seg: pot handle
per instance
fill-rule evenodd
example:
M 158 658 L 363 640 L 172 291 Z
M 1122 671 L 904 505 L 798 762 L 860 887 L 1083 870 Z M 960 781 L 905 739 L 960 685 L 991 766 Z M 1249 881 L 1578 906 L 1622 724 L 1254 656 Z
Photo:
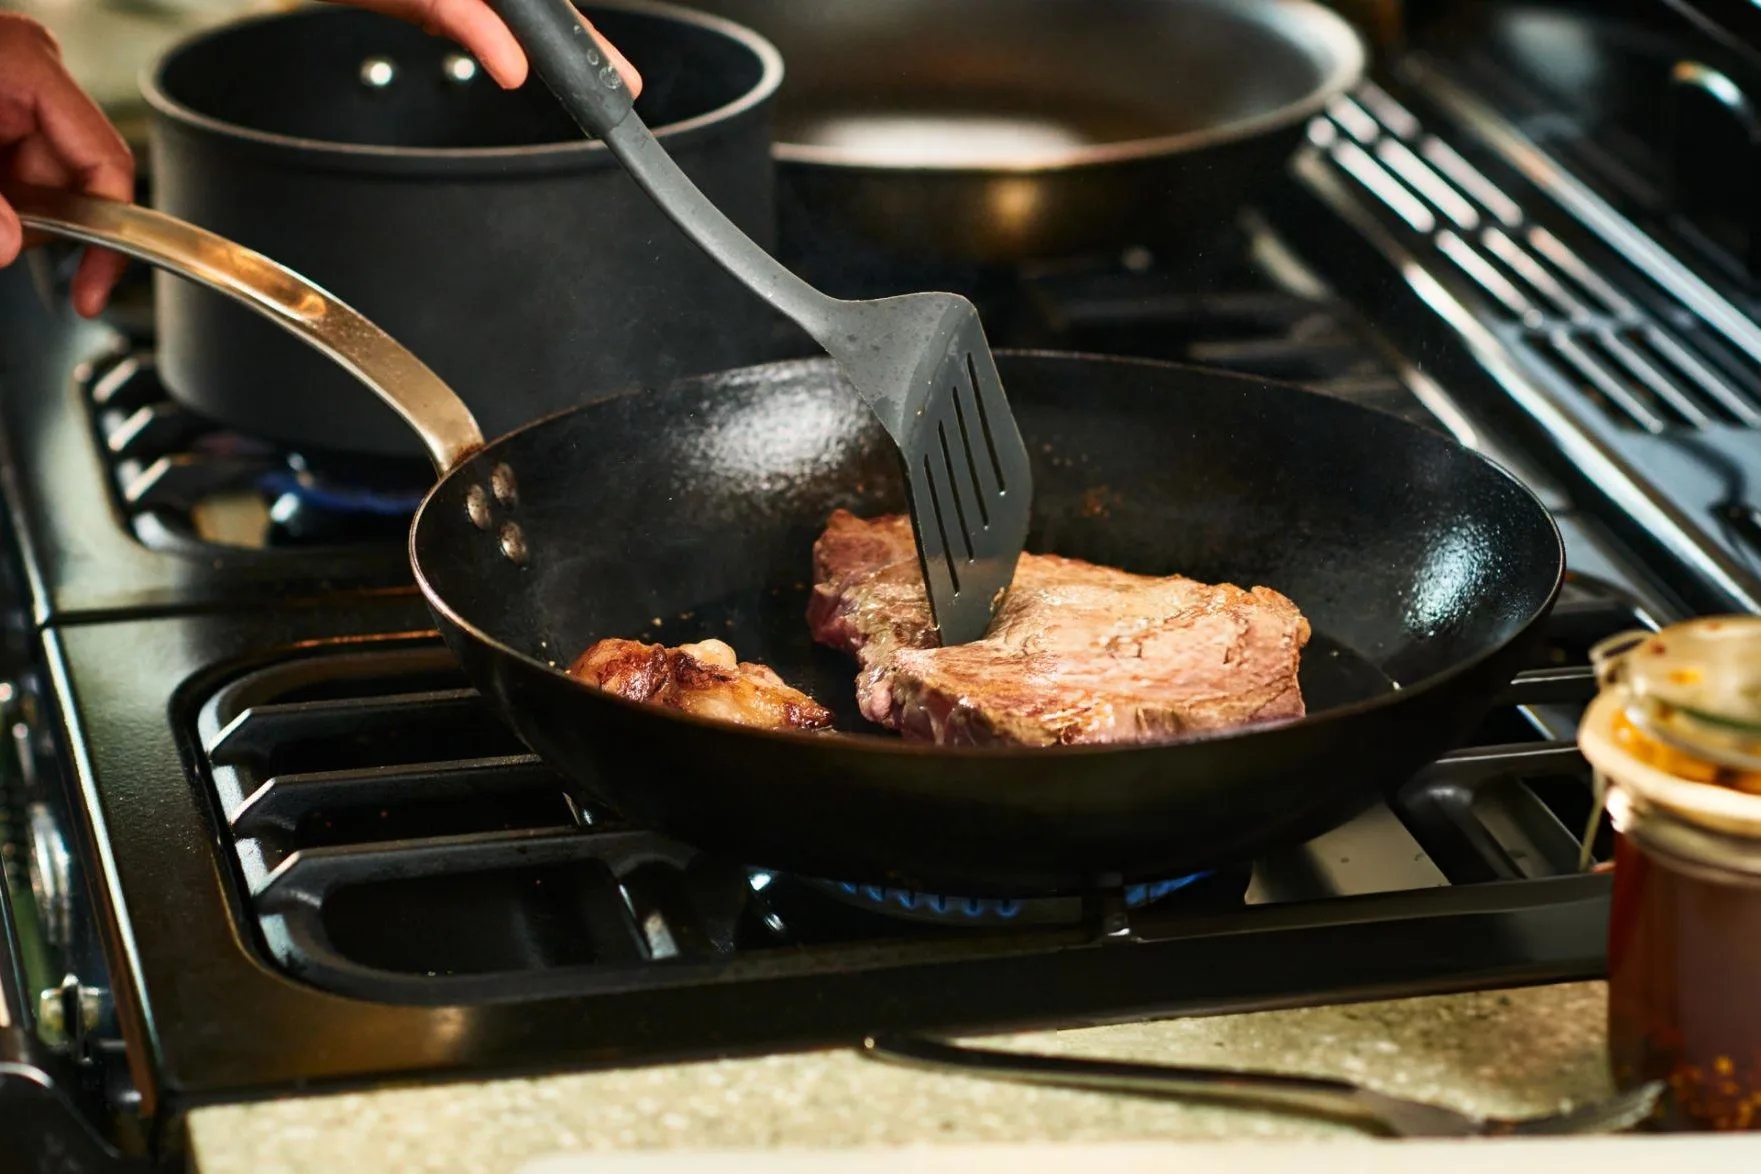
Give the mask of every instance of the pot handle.
M 113 249 L 213 289 L 277 324 L 344 367 L 388 404 L 417 432 L 437 470 L 444 475 L 485 445 L 483 435 L 468 407 L 435 373 L 386 333 L 343 302 L 292 271 L 243 246 L 165 214 L 130 204 L 52 189 L 10 184 L 0 191 L 16 210 L 25 228 Z

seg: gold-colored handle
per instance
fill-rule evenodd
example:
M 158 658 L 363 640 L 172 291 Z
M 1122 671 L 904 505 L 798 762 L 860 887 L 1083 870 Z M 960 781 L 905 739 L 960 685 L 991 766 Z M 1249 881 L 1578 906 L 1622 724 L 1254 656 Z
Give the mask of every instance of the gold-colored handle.
M 133 205 L 51 189 L 9 184 L 0 192 L 13 205 L 25 228 L 103 246 L 155 265 L 226 295 L 284 328 L 345 368 L 387 403 L 417 432 L 437 469 L 444 475 L 484 445 L 483 435 L 469 409 L 435 373 L 391 337 L 342 301 L 290 270 L 249 249 L 203 229 L 158 212 Z

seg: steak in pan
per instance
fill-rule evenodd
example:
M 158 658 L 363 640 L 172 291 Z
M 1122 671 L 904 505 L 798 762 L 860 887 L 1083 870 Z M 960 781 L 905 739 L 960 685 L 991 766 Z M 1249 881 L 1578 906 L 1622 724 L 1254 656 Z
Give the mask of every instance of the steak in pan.
M 1291 601 L 1270 588 L 1204 584 L 1182 576 L 1150 577 L 1055 555 L 1023 555 L 1008 596 L 984 639 L 951 647 L 939 646 L 908 516 L 893 515 L 867 520 L 838 509 L 814 545 L 814 584 L 807 620 L 815 641 L 853 655 L 858 662 L 857 699 L 864 717 L 909 739 L 948 745 L 1062 745 L 1162 741 L 1304 716 L 1298 673 L 1310 626 Z M 748 726 L 812 730 L 829 728 L 832 714 L 766 666 L 738 661 L 733 649 L 719 640 L 669 647 L 613 638 L 596 642 L 569 668 L 572 676 L 623 697 Z
M 938 647 L 908 517 L 897 515 L 865 520 L 839 509 L 814 546 L 815 583 L 807 619 L 817 642 L 854 654 L 860 666 L 857 697 L 864 716 L 909 738 L 949 745 L 1009 744 L 1030 746 L 1157 741 L 1303 717 L 1305 710 L 1297 673 L 1311 627 L 1291 601 L 1270 588 L 1204 584 L 1181 576 L 1150 577 L 1055 555 L 1023 555 L 1004 604 L 983 640 L 950 647 Z

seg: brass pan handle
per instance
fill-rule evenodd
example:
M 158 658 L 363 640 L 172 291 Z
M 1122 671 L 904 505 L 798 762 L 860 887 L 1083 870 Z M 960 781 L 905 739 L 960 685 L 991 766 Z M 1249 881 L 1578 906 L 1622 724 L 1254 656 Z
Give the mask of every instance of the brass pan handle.
M 129 204 L 52 189 L 7 184 L 0 192 L 16 210 L 25 228 L 102 246 L 160 267 L 219 292 L 277 324 L 344 367 L 394 409 L 417 432 L 437 470 L 444 475 L 484 445 L 483 433 L 467 406 L 435 373 L 386 333 L 343 302 L 287 268 L 239 244 L 159 212 Z

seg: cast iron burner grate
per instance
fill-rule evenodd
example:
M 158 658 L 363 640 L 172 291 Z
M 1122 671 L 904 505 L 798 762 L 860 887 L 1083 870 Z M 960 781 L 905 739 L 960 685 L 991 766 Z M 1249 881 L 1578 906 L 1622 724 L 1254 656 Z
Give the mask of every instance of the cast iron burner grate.
M 426 461 L 292 449 L 225 428 L 184 409 L 166 394 L 150 350 L 137 349 L 95 364 L 82 373 L 81 385 L 118 506 L 140 541 L 156 549 L 321 547 L 398 541 L 434 477 Z
M 581 803 L 490 714 L 438 641 L 401 639 L 317 649 L 254 669 L 219 686 L 193 713 L 194 752 L 209 777 L 260 947 L 274 964 L 310 985 L 361 998 L 423 1005 L 616 994 L 716 983 L 790 984 L 810 977 L 955 966 L 1004 957 L 1048 969 L 1043 991 L 1032 983 L 994 1006 L 999 1021 L 1134 1006 L 1148 995 L 1056 978 L 1090 948 L 1118 949 L 1108 967 L 1141 962 L 1161 1012 L 1341 997 L 1379 989 L 1441 989 L 1513 979 L 1588 977 L 1600 973 L 1606 877 L 1578 874 L 1581 831 L 1593 823 L 1588 773 L 1573 744 L 1576 720 L 1595 688 L 1586 653 L 1595 639 L 1636 625 L 1655 626 L 1637 607 L 1596 582 L 1572 581 L 1553 617 L 1547 659 L 1519 676 L 1478 734 L 1356 822 L 1297 850 L 1190 881 L 1110 887 L 1047 902 L 964 901 L 785 876 L 710 857 Z M 1593 855 L 1608 858 L 1607 828 L 1598 824 Z
M 1761 431 L 1761 345 L 1751 296 L 1701 278 L 1711 267 L 1681 263 L 1695 255 L 1674 229 L 1629 218 L 1557 161 L 1577 155 L 1570 121 L 1549 113 L 1528 126 L 1560 128 L 1535 142 L 1505 113 L 1459 85 L 1452 68 L 1411 54 L 1380 84 L 1368 81 L 1313 120 L 1290 168 L 1296 182 L 1270 212 L 1314 265 L 1390 330 L 1392 341 L 1458 389 L 1478 386 L 1508 423 L 1541 439 L 1535 451 L 1565 454 L 1565 484 L 1606 508 L 1602 519 L 1653 560 L 1656 573 L 1686 581 L 1695 609 L 1754 611 L 1761 596 L 1761 500 L 1753 489 L 1757 431 Z

